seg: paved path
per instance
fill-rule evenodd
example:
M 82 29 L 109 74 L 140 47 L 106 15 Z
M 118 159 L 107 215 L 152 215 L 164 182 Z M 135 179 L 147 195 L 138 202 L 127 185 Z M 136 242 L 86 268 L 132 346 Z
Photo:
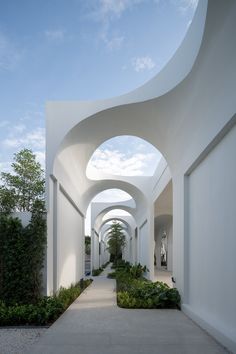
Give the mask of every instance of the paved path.
M 173 273 L 165 270 L 160 270 L 155 268 L 154 273 L 154 281 L 161 281 L 168 284 L 171 287 L 173 287 L 172 278 L 171 280 L 172 274 Z
M 176 310 L 131 310 L 118 308 L 116 304 L 115 281 L 106 278 L 107 268 L 101 276 L 94 278 L 94 281 L 84 292 L 50 328 L 30 352 L 30 354 L 149 354 L 223 354 L 229 353 L 197 326 L 181 312 Z

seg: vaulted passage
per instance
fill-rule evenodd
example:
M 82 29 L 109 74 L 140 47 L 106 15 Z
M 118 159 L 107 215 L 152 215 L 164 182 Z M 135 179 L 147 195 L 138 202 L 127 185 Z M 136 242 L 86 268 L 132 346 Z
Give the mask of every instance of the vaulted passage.
M 108 222 L 114 218 L 125 224 L 127 244 L 123 257 L 133 264 L 140 263 L 147 266 L 148 270 L 145 275 L 149 280 L 166 279 L 181 293 L 182 311 L 203 327 L 233 352 L 236 352 L 236 319 L 235 312 L 236 284 L 233 280 L 236 267 L 234 252 L 236 248 L 235 187 L 236 164 L 235 160 L 236 142 L 236 101 L 235 92 L 236 72 L 235 68 L 236 58 L 235 33 L 236 4 L 235 0 L 199 0 L 193 20 L 181 45 L 172 58 L 158 75 L 141 87 L 125 95 L 95 102 L 49 102 L 47 109 L 47 205 L 48 229 L 47 270 L 47 294 L 56 292 L 60 286 L 68 286 L 84 276 L 85 257 L 84 252 L 85 220 L 87 213 L 90 209 L 91 268 L 96 269 L 109 258 L 106 252 L 106 235 Z M 140 313 L 135 311 L 127 320 L 131 333 L 126 329 L 126 319 L 118 332 L 125 342 L 128 337 L 132 343 L 132 330 L 136 328 L 150 329 L 151 336 L 143 330 L 141 338 L 145 341 L 148 337 L 153 352 L 158 340 L 159 348 L 163 345 L 166 353 L 173 352 L 173 346 L 178 345 L 175 335 L 182 322 L 186 320 L 186 332 L 179 331 L 177 336 L 187 343 L 184 352 L 180 344 L 180 353 L 202 352 L 211 353 L 212 347 L 200 336 L 198 348 L 195 334 L 191 332 L 192 324 L 179 312 L 172 317 L 166 312 L 160 314 L 154 311 Z M 152 161 L 153 171 L 145 174 L 139 168 L 125 168 L 121 149 L 128 151 L 134 137 L 145 140 L 157 153 Z M 102 320 L 97 328 L 91 325 L 102 353 L 106 353 L 99 337 L 103 332 L 104 344 L 114 340 L 114 353 L 124 351 L 125 343 L 118 344 L 116 335 L 112 332 L 113 324 L 106 326 L 105 316 L 109 324 L 110 315 L 102 307 L 103 300 L 97 299 L 101 304 L 101 309 L 87 309 L 94 318 L 100 313 Z M 112 188 L 129 194 L 130 198 L 113 201 L 93 200 L 98 194 Z M 112 150 L 111 168 L 104 164 L 104 155 L 109 155 L 107 146 L 118 136 L 127 140 L 117 151 Z M 157 318 L 163 314 L 163 327 L 170 328 L 169 347 L 161 341 Z M 130 312 L 123 311 L 110 303 L 110 310 L 117 315 L 117 323 Z M 88 291 L 101 284 L 113 284 L 101 277 Z M 69 310 L 64 320 L 69 321 L 69 313 L 76 317 L 77 312 Z M 141 353 L 142 343 L 137 340 L 136 351 Z M 90 323 L 81 307 L 85 322 L 90 329 Z M 188 341 L 192 337 L 192 349 L 188 348 Z M 111 287 L 107 285 L 110 290 L 104 290 L 109 299 Z M 116 209 L 111 217 L 108 213 Z M 218 348 L 215 352 L 221 353 L 222 349 Z M 133 155 L 128 163 L 134 162 Z

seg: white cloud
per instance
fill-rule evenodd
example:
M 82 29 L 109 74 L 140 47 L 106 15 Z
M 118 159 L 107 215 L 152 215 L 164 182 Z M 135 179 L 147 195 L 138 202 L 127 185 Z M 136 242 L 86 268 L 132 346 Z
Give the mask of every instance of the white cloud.
M 3 161 L 1 162 L 0 163 L 0 172 L 10 172 L 11 170 L 11 162 L 7 161 Z
M 65 37 L 65 30 L 57 29 L 59 30 L 46 30 L 44 33 L 47 39 L 51 41 L 57 41 L 55 42 L 63 41 Z
M 44 169 L 45 167 L 45 152 L 41 151 L 35 151 L 34 154 L 35 152 L 37 162 L 39 162 Z
M 124 41 L 124 36 L 115 36 L 110 38 L 109 39 L 107 35 L 103 35 L 102 38 L 108 49 L 112 51 L 113 50 L 115 50 L 120 49 Z
M 108 189 L 98 194 L 93 200 L 93 202 L 117 202 L 126 201 L 131 199 L 131 197 L 129 194 L 122 190 L 118 189 Z
M 17 65 L 22 56 L 21 53 L 15 46 L 6 36 L 1 33 L 0 34 L 0 70 L 13 70 Z
M 105 214 L 105 217 L 116 216 L 128 216 L 132 215 L 128 212 L 124 210 L 120 209 L 114 209 Z
M 128 176 L 140 176 L 144 175 L 147 169 L 150 162 L 154 162 L 156 155 L 153 153 L 134 153 L 129 157 L 124 153 L 122 153 L 117 150 L 112 150 L 104 149 L 106 150 L 97 149 L 91 159 L 88 165 L 87 172 L 89 176 L 94 174 L 96 171 L 100 171 L 106 174 L 110 174 Z
M 4 120 L 0 122 L 0 129 L 7 127 L 10 123 L 8 120 Z
M 185 14 L 187 10 L 193 10 L 193 12 L 196 8 L 198 4 L 198 0 L 180 0 L 180 1 L 178 0 L 176 3 L 176 4 L 178 7 L 181 13 Z
M 24 132 L 26 130 L 26 126 L 23 124 L 18 124 L 14 126 L 14 130 L 15 132 L 20 134 Z
M 25 147 L 30 148 L 33 150 L 39 149 L 40 150 L 44 150 L 45 148 L 45 129 L 38 127 L 30 131 L 27 131 L 25 126 L 23 125 L 18 125 L 14 127 L 12 131 L 4 141 L 3 139 L 2 145 L 6 148 L 23 148 Z
M 198 0 L 182 0 L 183 3 L 188 7 L 193 8 L 191 9 L 196 9 L 196 8 L 198 4 Z
M 111 23 L 118 19 L 128 10 L 132 9 L 136 5 L 146 0 L 97 0 L 99 1 L 94 1 L 95 5 L 91 14 L 90 14 L 93 19 L 101 24 L 102 26 L 99 36 L 100 40 L 102 40 L 106 46 L 110 50 L 116 50 L 121 48 L 125 38 L 123 34 L 118 33 L 112 34 L 111 27 Z
M 156 65 L 152 58 L 148 56 L 143 56 L 145 57 L 137 57 L 132 59 L 131 63 L 135 71 L 138 72 L 145 70 L 149 70 L 153 69 Z
M 126 10 L 131 8 L 135 5 L 142 2 L 144 0 L 100 0 L 98 6 L 97 12 L 97 16 L 100 17 L 101 20 L 106 21 L 111 20 L 115 18 L 119 18 Z

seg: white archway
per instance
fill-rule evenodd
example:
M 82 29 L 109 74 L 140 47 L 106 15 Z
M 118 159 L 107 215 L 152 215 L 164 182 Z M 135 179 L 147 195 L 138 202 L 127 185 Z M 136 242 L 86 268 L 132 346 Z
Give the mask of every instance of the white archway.
M 141 240 L 139 258 L 140 262 L 147 265 L 150 270 L 150 279 L 154 274 L 153 259 L 154 237 L 154 200 L 164 190 L 168 173 L 165 167 L 152 177 L 137 178 L 132 177 L 112 176 L 105 180 L 95 181 L 88 180 L 85 173 L 87 164 L 94 150 L 104 141 L 118 135 L 134 135 L 142 138 L 154 145 L 165 157 L 171 171 L 173 187 L 173 218 L 174 228 L 173 248 L 174 252 L 173 268 L 176 285 L 182 296 L 182 309 L 198 322 L 203 323 L 209 332 L 234 351 L 236 347 L 234 332 L 236 325 L 233 309 L 235 305 L 236 285 L 230 280 L 234 278 L 236 263 L 234 251 L 236 247 L 235 233 L 236 223 L 234 214 L 230 212 L 225 217 L 225 204 L 229 211 L 235 210 L 235 180 L 236 170 L 234 152 L 236 148 L 236 103 L 235 90 L 236 74 L 235 65 L 236 59 L 235 30 L 236 4 L 234 0 L 200 0 L 195 15 L 183 42 L 173 57 L 163 70 L 149 82 L 131 93 L 116 98 L 94 102 L 52 102 L 47 105 L 47 181 L 48 209 L 48 293 L 59 288 L 61 280 L 71 282 L 82 276 L 84 267 L 80 263 L 81 253 L 75 254 L 75 249 L 82 248 L 83 220 L 87 206 L 95 194 L 106 188 L 122 188 L 132 195 L 136 201 L 139 239 Z M 70 253 L 79 259 L 79 265 L 72 261 L 74 268 L 78 266 L 80 272 L 70 272 L 67 279 L 60 277 Z M 226 245 L 222 235 L 226 235 L 228 248 L 226 263 L 222 259 L 222 248 Z M 71 231 L 71 244 L 65 244 L 65 236 L 69 227 Z M 224 289 L 229 289 L 226 303 L 224 300 Z M 199 262 L 199 254 L 204 255 L 204 262 Z M 80 229 L 81 241 L 77 240 Z M 219 277 L 222 283 L 219 288 Z M 216 244 L 221 247 L 211 247 Z M 217 278 L 211 275 L 218 274 Z

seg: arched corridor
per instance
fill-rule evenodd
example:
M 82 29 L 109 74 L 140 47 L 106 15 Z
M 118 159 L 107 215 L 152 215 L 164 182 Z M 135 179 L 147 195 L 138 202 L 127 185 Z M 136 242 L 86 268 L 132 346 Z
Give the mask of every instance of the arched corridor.
M 110 99 L 92 102 L 49 102 L 47 108 L 47 186 L 48 230 L 47 271 L 48 293 L 55 292 L 61 286 L 66 286 L 84 277 L 84 225 L 87 208 L 97 194 L 108 189 L 121 189 L 130 195 L 133 199 L 109 203 L 91 203 L 92 267 L 100 267 L 99 241 L 103 240 L 103 219 L 108 211 L 120 207 L 132 214 L 127 226 L 131 246 L 125 256 L 133 263 L 140 263 L 148 267 L 147 278 L 154 281 L 158 271 L 169 271 L 182 298 L 182 310 L 232 351 L 236 350 L 236 310 L 235 306 L 236 290 L 235 279 L 236 261 L 235 255 L 236 243 L 235 232 L 236 228 L 235 209 L 236 192 L 235 187 L 236 166 L 235 162 L 236 140 L 235 92 L 236 72 L 235 67 L 236 57 L 235 34 L 236 2 L 232 0 L 200 0 L 195 15 L 184 40 L 169 63 L 158 75 L 141 87 L 128 94 Z M 88 178 L 86 172 L 88 164 L 96 149 L 109 139 L 127 135 L 143 139 L 152 145 L 161 155 L 153 175 L 124 175 L 100 172 L 96 178 Z M 227 262 L 221 254 L 227 244 Z M 117 214 L 116 218 L 125 219 Z

